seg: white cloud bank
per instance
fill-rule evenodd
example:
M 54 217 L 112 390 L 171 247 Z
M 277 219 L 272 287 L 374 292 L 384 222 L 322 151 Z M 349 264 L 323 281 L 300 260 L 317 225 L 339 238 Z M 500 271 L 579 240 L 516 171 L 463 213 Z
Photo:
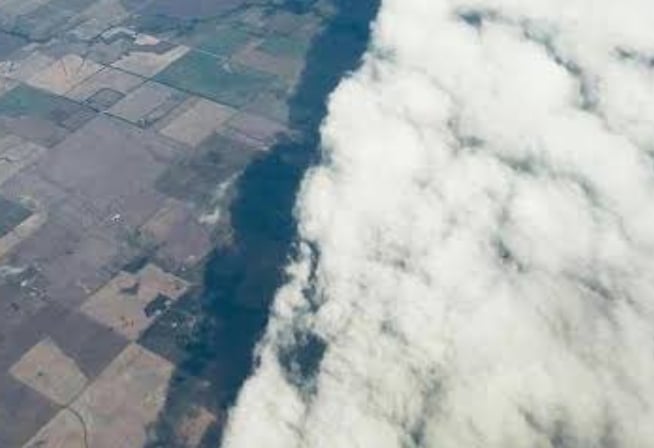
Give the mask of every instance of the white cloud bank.
M 228 448 L 387 448 L 403 447 L 471 448 L 649 448 L 654 446 L 654 31 L 654 6 L 647 0 L 384 0 L 365 65 L 334 92 L 323 133 L 326 162 L 308 174 L 297 206 L 306 255 L 290 267 L 294 280 L 278 293 L 267 333 L 260 346 L 260 365 L 245 386 L 230 419 L 224 445 Z M 327 345 L 315 373 L 307 360 L 317 337 Z M 313 267 L 309 246 L 320 252 Z

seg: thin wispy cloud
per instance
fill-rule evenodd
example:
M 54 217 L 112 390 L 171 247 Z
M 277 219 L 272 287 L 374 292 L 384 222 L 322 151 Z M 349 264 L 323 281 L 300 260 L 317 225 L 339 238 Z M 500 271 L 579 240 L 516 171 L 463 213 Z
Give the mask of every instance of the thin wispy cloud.
M 333 93 L 322 132 L 324 161 L 308 173 L 297 204 L 303 252 L 289 268 L 292 280 L 277 294 L 269 327 L 259 347 L 259 363 L 231 413 L 225 447 L 325 447 L 644 448 L 654 446 L 654 52 L 654 9 L 648 0 L 384 0 L 364 65 Z

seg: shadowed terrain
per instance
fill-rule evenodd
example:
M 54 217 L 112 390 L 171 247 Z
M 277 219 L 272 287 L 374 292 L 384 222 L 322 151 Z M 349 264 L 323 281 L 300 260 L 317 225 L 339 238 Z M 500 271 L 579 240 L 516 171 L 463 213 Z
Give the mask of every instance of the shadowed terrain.
M 299 137 L 291 139 L 283 138 L 262 157 L 248 166 L 237 182 L 235 197 L 229 208 L 233 233 L 230 243 L 215 249 L 205 270 L 203 291 L 196 297 L 180 303 L 180 307 L 187 307 L 200 321 L 191 335 L 180 342 L 182 359 L 172 379 L 166 406 L 152 430 L 154 438 L 151 447 L 185 446 L 175 433 L 180 423 L 198 404 L 217 414 L 218 420 L 204 438 L 202 446 L 215 446 L 219 443 L 227 411 L 234 401 L 242 384 L 252 369 L 254 348 L 266 325 L 269 306 L 277 289 L 284 281 L 283 269 L 292 252 L 296 228 L 293 212 L 295 197 L 304 173 L 318 158 L 319 125 L 325 115 L 327 97 L 344 75 L 356 68 L 368 42 L 370 23 L 379 7 L 377 0 L 338 0 L 333 2 L 338 11 L 330 18 L 326 27 L 312 42 L 299 86 L 290 100 L 290 128 L 299 132 Z M 284 7 L 296 12 L 303 11 L 311 2 L 287 1 Z

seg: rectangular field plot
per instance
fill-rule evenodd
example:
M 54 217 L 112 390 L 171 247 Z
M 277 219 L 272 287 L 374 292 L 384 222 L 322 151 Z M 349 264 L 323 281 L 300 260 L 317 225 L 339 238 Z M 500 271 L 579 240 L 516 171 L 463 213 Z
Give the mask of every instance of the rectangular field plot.
M 38 73 L 26 82 L 33 86 L 53 93 L 58 95 L 62 95 L 80 83 L 101 70 L 102 66 L 86 58 L 83 58 L 75 54 L 69 54 L 54 62 L 48 67 Z
M 247 103 L 253 96 L 264 89 L 273 81 L 274 77 L 264 73 L 242 66 L 225 63 L 209 55 L 195 51 L 191 51 L 168 67 L 154 78 L 158 81 L 201 96 L 235 107 L 240 107 Z
M 17 203 L 0 196 L 0 237 L 4 236 L 10 232 L 18 225 L 27 219 L 32 213 L 29 209 Z
M 259 154 L 258 150 L 233 139 L 218 134 L 214 134 L 201 144 L 192 155 L 169 166 L 156 181 L 156 186 L 159 191 L 168 196 L 201 207 L 206 206 L 212 202 L 220 185 L 238 173 Z
M 197 47 L 202 50 L 221 56 L 230 56 L 243 47 L 252 40 L 252 35 L 243 29 L 229 26 L 214 29 L 203 33 L 197 43 Z
M 95 112 L 90 108 L 79 104 L 66 98 L 48 93 L 38 89 L 24 85 L 20 85 L 0 97 L 0 116 L 15 118 L 27 117 L 48 122 L 57 127 L 70 131 L 78 128 L 95 116 Z
M 147 82 L 129 94 L 124 98 L 109 109 L 109 113 L 119 117 L 143 128 L 148 127 L 167 115 L 171 111 L 178 106 L 186 99 L 187 95 L 179 91 L 158 83 L 151 82 Z
M 19 35 L 29 36 L 31 40 L 45 40 L 52 37 L 69 23 L 81 11 L 92 4 L 96 0 L 56 0 L 44 1 L 38 0 L 35 2 L 21 2 L 29 5 L 30 3 L 38 5 L 36 8 L 16 8 L 20 12 L 12 23 L 12 31 Z
M 290 58 L 304 58 L 309 49 L 311 44 L 309 39 L 299 39 L 295 37 L 278 36 L 274 36 L 265 40 L 258 48 L 262 51 L 270 55 L 279 57 Z

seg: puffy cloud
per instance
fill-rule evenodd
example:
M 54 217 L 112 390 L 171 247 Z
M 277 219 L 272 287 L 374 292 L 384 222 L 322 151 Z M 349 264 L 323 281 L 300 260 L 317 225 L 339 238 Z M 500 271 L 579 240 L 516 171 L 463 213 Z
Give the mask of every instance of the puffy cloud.
M 303 252 L 289 268 L 292 280 L 277 294 L 269 327 L 259 347 L 260 362 L 231 413 L 224 444 L 229 448 L 262 446 L 286 448 L 419 447 L 460 448 L 651 447 L 654 440 L 654 82 L 654 10 L 648 0 L 385 0 L 374 27 L 374 37 L 362 68 L 340 84 L 330 101 L 329 115 L 322 129 L 324 161 L 307 175 L 297 205 Z

